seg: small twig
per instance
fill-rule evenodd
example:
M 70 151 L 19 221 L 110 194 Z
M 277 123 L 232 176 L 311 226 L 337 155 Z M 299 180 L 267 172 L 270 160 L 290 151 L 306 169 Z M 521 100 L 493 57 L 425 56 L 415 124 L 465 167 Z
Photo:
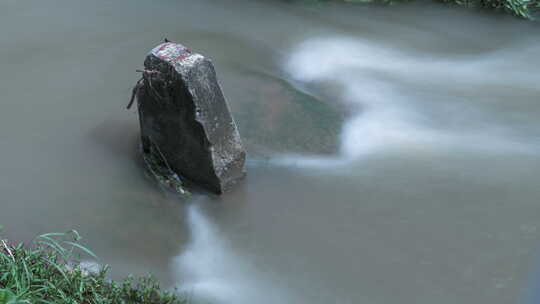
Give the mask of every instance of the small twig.
M 151 92 L 159 99 L 163 99 L 157 91 L 152 84 L 152 76 L 161 74 L 161 72 L 157 70 L 148 70 L 144 69 L 142 70 L 138 69 L 135 71 L 143 74 L 143 79 L 145 80 L 149 87 Z
M 160 71 L 156 70 L 148 70 L 144 69 L 144 70 L 137 69 L 136 72 L 137 72 L 150 75 L 155 75 L 160 74 Z
M 155 179 L 157 180 L 160 187 L 164 184 L 173 189 L 182 195 L 189 194 L 185 188 L 181 178 L 173 171 L 164 155 L 161 151 L 158 145 L 148 135 L 148 141 L 150 145 L 150 150 L 147 157 L 143 155 L 143 159 L 145 162 L 149 171 L 153 174 Z M 154 170 L 154 166 L 158 166 L 164 169 L 168 172 L 165 172 L 158 173 Z M 166 168 L 163 168 L 161 162 L 159 161 L 163 162 Z M 155 159 L 152 163 L 149 158 Z
M 157 91 L 152 85 L 152 84 L 151 80 L 148 80 L 148 84 L 150 88 L 153 93 L 159 100 L 163 99 L 163 97 L 161 97 Z
M 168 163 L 164 155 L 161 151 L 159 147 L 157 145 L 151 138 L 152 137 L 148 136 L 150 141 L 156 149 L 162 159 L 167 167 L 169 171 L 174 172 Z
M 152 76 L 161 74 L 161 72 L 157 70 L 136 69 L 136 72 L 142 73 L 142 77 L 137 81 L 136 85 L 135 85 L 132 90 L 132 94 L 129 103 L 126 108 L 129 110 L 132 106 L 136 98 L 138 93 L 143 86 L 143 81 L 145 84 L 147 83 L 150 90 L 155 96 L 158 99 L 163 99 L 163 98 L 157 91 L 152 84 Z
M 2 243 L 5 249 L 9 255 L 13 260 L 15 263 L 15 258 L 13 254 L 4 240 L 1 240 Z
M 142 78 L 138 80 L 136 84 L 133 88 L 132 91 L 132 95 L 129 103 L 127 106 L 128 111 L 131 107 L 141 87 L 141 84 L 144 79 L 145 78 Z

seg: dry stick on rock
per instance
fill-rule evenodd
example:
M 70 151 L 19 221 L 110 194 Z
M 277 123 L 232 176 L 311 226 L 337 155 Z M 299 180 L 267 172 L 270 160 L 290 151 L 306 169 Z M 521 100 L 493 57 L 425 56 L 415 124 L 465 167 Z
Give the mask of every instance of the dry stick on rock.
M 174 172 L 170 166 L 168 162 L 158 145 L 152 140 L 150 136 L 149 135 L 149 139 L 152 143 L 152 144 L 156 149 L 159 154 L 160 158 L 161 158 L 167 167 L 167 168 L 170 172 Z
M 158 94 L 156 90 L 152 85 L 152 83 L 151 76 L 160 74 L 160 72 L 155 70 L 141 70 L 137 69 L 136 72 L 142 73 L 142 77 L 138 80 L 136 84 L 133 88 L 132 91 L 132 95 L 130 99 L 130 101 L 127 107 L 125 108 L 129 109 L 131 108 L 139 91 L 140 91 L 146 82 L 148 84 L 152 92 L 158 99 L 162 99 L 162 97 Z
M 160 95 L 159 94 L 152 84 L 152 76 L 155 75 L 159 75 L 160 73 L 159 71 L 151 70 L 144 70 L 140 72 L 144 73 L 143 74 L 143 77 L 146 82 L 144 83 L 148 83 L 149 86 L 151 90 L 151 92 L 158 98 L 156 99 L 160 100 L 164 98 Z
M 140 78 L 137 82 L 135 86 L 133 87 L 132 91 L 132 95 L 129 103 L 126 108 L 129 110 L 130 109 L 132 105 L 135 100 L 136 96 L 141 88 L 142 87 L 142 83 L 144 79 L 145 78 Z
M 164 155 L 161 150 L 149 135 L 148 137 L 148 141 L 150 144 L 150 149 L 146 158 L 143 154 L 143 159 L 147 166 L 147 168 L 154 177 L 159 181 L 164 181 L 167 186 L 171 187 L 181 194 L 185 195 L 190 193 L 185 189 L 184 190 L 184 185 L 180 177 L 173 171 Z M 162 166 L 154 162 L 159 161 L 159 160 L 164 163 L 166 172 L 162 172 L 160 173 L 156 172 L 156 168 L 153 166 Z

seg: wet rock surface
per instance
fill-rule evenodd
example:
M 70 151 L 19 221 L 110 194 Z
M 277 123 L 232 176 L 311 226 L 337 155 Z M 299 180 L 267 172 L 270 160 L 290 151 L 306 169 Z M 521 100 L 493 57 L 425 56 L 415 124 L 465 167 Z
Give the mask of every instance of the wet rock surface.
M 149 153 L 157 147 L 167 166 L 175 173 L 190 181 L 211 191 L 219 194 L 228 190 L 245 175 L 244 163 L 246 155 L 235 123 L 218 82 L 212 62 L 203 56 L 193 52 L 180 44 L 169 42 L 156 46 L 147 56 L 144 65 L 143 78 L 136 93 L 140 119 L 143 153 Z

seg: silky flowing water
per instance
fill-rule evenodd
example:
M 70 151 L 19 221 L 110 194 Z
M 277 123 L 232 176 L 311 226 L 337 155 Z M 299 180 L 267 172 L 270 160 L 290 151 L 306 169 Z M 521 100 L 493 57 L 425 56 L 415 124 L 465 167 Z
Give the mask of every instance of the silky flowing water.
M 373 304 L 538 303 L 540 220 L 540 61 L 539 24 L 493 13 L 419 2 L 389 7 L 283 1 L 171 0 L 148 1 L 4 0 L 0 3 L 0 87 L 1 97 L 0 222 L 8 238 L 26 242 L 39 233 L 77 229 L 100 258 L 99 264 L 111 264 L 113 277 L 153 272 L 166 288 L 178 287 L 197 303 L 336 303 Z M 146 53 L 166 36 L 211 57 L 249 153 L 247 180 L 231 193 L 218 197 L 198 192 L 188 201 L 163 192 L 145 175 L 139 153 L 137 112 L 124 110 Z

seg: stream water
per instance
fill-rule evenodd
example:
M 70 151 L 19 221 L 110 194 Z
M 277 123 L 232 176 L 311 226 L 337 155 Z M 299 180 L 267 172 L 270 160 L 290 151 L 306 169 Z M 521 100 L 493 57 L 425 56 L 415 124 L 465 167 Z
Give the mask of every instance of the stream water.
M 151 272 L 167 287 L 177 287 L 196 302 L 224 304 L 308 303 L 371 304 L 540 303 L 539 243 L 540 239 L 540 60 L 539 24 L 489 12 L 418 2 L 388 7 L 306 2 L 229 0 L 160 1 L 4 0 L 0 4 L 0 137 L 1 141 L 0 178 L 0 221 L 6 237 L 27 242 L 39 233 L 77 229 L 100 258 L 99 263 L 111 265 L 114 278 Z M 146 53 L 166 36 L 212 58 L 249 154 L 247 179 L 231 193 L 218 197 L 196 192 L 191 200 L 181 200 L 163 192 L 144 175 L 138 151 L 138 124 L 136 110 L 124 110 Z

